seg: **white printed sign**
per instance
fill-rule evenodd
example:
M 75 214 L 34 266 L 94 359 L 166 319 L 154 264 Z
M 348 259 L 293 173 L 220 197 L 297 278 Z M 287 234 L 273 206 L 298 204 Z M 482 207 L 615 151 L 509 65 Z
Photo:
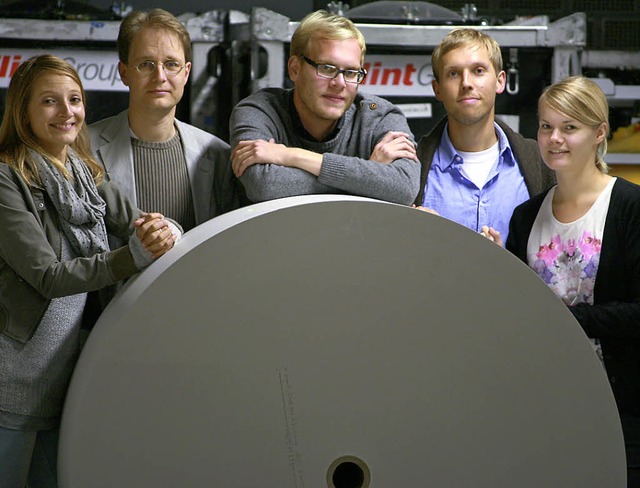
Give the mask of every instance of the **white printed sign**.
M 408 104 L 398 103 L 394 105 L 396 105 L 403 113 L 407 119 L 420 118 L 430 118 L 433 116 L 432 105 L 431 103 L 416 103 Z
M 364 66 L 368 73 L 360 88 L 364 92 L 381 96 L 418 96 L 433 97 L 432 81 L 431 56 L 425 55 L 379 55 L 371 54 L 366 56 Z M 50 53 L 67 60 L 78 72 L 86 90 L 97 91 L 128 91 L 127 87 L 122 84 L 117 68 L 118 59 L 116 51 L 70 50 L 35 50 L 11 48 L 2 48 L 0 52 L 0 88 L 8 87 L 11 76 L 20 63 L 35 55 Z
M 83 50 L 39 50 L 4 48 L 0 50 L 0 88 L 8 87 L 12 75 L 20 64 L 35 55 L 52 54 L 66 60 L 76 69 L 82 81 L 84 89 L 88 91 L 125 91 L 129 89 L 122 83 L 117 69 L 118 57 L 116 52 Z
M 368 73 L 360 88 L 363 92 L 380 96 L 435 96 L 431 85 L 433 78 L 430 55 L 384 55 L 366 54 L 364 66 Z

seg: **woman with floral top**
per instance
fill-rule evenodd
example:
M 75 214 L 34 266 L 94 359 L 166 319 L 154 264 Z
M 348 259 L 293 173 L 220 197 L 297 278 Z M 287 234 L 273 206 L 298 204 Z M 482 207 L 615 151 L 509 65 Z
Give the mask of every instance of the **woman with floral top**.
M 557 185 L 517 207 L 511 219 L 506 248 L 530 266 L 568 307 L 601 354 L 621 417 L 627 453 L 628 486 L 640 487 L 640 187 L 623 179 L 610 176 L 604 159 L 609 128 L 607 100 L 600 88 L 587 78 L 577 76 L 565 79 L 547 88 L 539 99 L 538 145 L 546 165 L 556 173 Z

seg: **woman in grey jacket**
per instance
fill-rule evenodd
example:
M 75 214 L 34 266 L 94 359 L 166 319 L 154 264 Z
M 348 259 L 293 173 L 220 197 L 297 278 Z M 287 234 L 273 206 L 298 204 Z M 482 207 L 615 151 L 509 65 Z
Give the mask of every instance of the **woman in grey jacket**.
M 143 213 L 131 205 L 112 184 L 101 184 L 103 170 L 92 160 L 85 121 L 85 95 L 79 76 L 68 63 L 50 54 L 29 59 L 15 71 L 9 87 L 0 133 L 0 476 L 2 487 L 56 486 L 57 429 L 68 383 L 82 344 L 80 327 L 88 291 L 99 289 L 131 276 L 169 250 L 179 235 L 179 229 L 158 214 Z M 129 244 L 111 252 L 107 240 L 107 232 L 120 236 Z

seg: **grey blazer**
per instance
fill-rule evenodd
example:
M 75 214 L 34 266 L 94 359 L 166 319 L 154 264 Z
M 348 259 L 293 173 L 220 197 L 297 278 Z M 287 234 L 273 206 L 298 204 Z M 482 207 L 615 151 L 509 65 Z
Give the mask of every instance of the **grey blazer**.
M 211 134 L 176 119 L 175 123 L 181 139 L 190 180 L 195 213 L 196 225 L 200 224 L 223 213 L 238 207 L 237 182 L 231 170 L 229 145 Z M 130 130 L 128 120 L 128 109 L 117 115 L 97 122 L 89 126 L 92 148 L 97 161 L 102 164 L 106 171 L 108 180 L 115 181 L 125 194 L 137 205 Z

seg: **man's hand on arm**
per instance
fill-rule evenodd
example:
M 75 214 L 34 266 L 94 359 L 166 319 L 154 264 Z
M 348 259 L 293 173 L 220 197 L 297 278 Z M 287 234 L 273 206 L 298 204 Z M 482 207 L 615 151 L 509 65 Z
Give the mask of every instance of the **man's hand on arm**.
M 376 162 L 383 163 L 390 163 L 398 159 L 406 158 L 418 162 L 415 146 L 408 133 L 393 131 L 386 133 L 380 141 L 376 145 L 369 159 Z
M 414 204 L 412 204 L 411 207 L 422 211 L 436 215 L 441 215 L 435 210 L 427 207 L 421 206 L 417 206 Z
M 495 243 L 504 248 L 504 244 L 500 232 L 491 227 L 485 225 L 482 228 L 480 234 Z
M 258 140 L 250 140 L 240 141 L 233 151 L 231 156 L 232 162 L 232 168 L 236 176 L 240 177 L 248 167 L 257 164 L 273 164 L 288 167 L 294 167 L 308 172 L 317 176 L 319 175 L 322 163 L 322 155 L 314 152 L 298 148 L 289 148 L 282 144 L 276 144 L 272 138 L 270 141 Z

